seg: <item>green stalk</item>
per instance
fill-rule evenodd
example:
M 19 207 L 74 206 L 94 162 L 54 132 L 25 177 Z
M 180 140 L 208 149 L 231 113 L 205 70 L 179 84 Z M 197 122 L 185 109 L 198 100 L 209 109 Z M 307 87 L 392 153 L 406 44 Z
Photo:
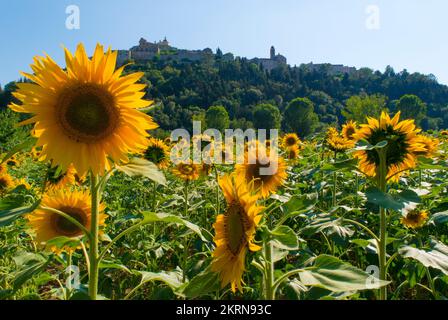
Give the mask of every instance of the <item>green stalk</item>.
M 214 170 L 215 174 L 216 184 L 216 213 L 219 214 L 220 212 L 220 194 L 219 177 L 219 173 L 217 168 L 216 165 L 213 165 Z
M 272 257 L 272 243 L 268 240 L 264 240 L 264 244 L 265 268 L 266 268 L 265 279 L 265 299 L 268 300 L 275 300 L 274 287 L 274 265 Z
M 379 244 L 378 253 L 379 257 L 380 280 L 386 280 L 386 254 L 387 232 L 387 213 L 385 207 L 380 207 L 380 229 Z M 385 193 L 387 192 L 387 173 L 386 150 L 383 148 L 378 151 L 380 161 L 378 173 L 378 186 L 381 191 Z M 380 300 L 387 300 L 387 286 L 380 287 Z
M 337 185 L 337 171 L 334 171 L 333 176 L 333 191 L 332 206 L 335 207 L 337 203 L 336 201 Z M 334 163 L 336 163 L 337 159 L 337 153 L 335 150 L 334 155 Z
M 186 274 L 188 255 L 188 249 L 187 251 L 188 245 L 188 240 L 186 236 L 184 236 L 182 243 L 184 247 L 183 251 L 182 260 L 183 265 L 182 270 L 182 277 L 184 283 L 186 279 Z M 189 181 L 187 180 L 185 181 L 184 190 L 184 218 L 187 219 L 188 217 L 188 203 Z
M 97 300 L 98 287 L 99 267 L 98 245 L 99 241 L 99 206 L 100 198 L 99 191 L 98 176 L 91 172 L 90 177 L 91 201 L 91 228 L 90 232 L 91 238 L 90 237 L 89 259 L 90 263 L 89 274 L 89 295 L 91 300 Z

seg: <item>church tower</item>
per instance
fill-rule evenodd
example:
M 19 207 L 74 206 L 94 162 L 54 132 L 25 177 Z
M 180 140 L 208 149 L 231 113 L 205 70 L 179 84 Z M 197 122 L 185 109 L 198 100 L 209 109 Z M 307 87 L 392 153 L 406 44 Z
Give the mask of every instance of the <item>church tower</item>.
M 274 59 L 276 55 L 275 48 L 274 46 L 271 46 L 270 51 L 270 58 L 271 60 Z

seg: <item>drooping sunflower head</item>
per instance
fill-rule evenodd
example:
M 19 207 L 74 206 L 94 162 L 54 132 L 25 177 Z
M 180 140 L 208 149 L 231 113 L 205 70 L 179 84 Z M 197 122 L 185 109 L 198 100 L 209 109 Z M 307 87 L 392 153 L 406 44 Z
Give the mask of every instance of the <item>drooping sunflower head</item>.
M 6 164 L 9 166 L 14 167 L 18 166 L 20 163 L 20 161 L 15 157 L 17 156 L 12 156 L 12 157 L 7 160 L 6 159 Z
M 47 176 L 48 184 L 49 188 L 62 188 L 71 185 L 75 184 L 76 180 L 76 173 L 77 173 L 73 165 L 70 165 L 67 169 L 66 171 L 62 171 L 60 167 L 50 167 L 48 171 L 48 178 Z
M 339 134 L 338 130 L 334 127 L 329 127 L 326 132 L 325 137 L 325 139 L 326 141 L 332 137 L 335 136 L 339 135 Z
M 337 133 L 336 134 L 332 134 L 328 136 L 326 142 L 330 150 L 334 152 L 343 152 L 354 147 L 355 146 L 355 142 L 342 136 Z
M 34 231 L 36 242 L 40 244 L 44 244 L 50 240 L 57 237 L 79 238 L 83 236 L 83 231 L 75 224 L 59 214 L 46 210 L 41 207 L 46 207 L 55 209 L 63 212 L 80 223 L 84 227 L 89 230 L 91 222 L 91 199 L 89 193 L 85 191 L 72 191 L 65 189 L 51 189 L 43 198 L 41 204 L 40 208 L 27 215 L 30 227 Z M 99 222 L 102 227 L 105 223 L 106 216 L 104 213 L 104 204 L 100 204 L 99 211 L 100 211 Z M 49 248 L 54 251 L 58 252 L 58 248 Z
M 428 218 L 428 212 L 425 210 L 413 209 L 415 210 L 408 211 L 401 219 L 401 223 L 405 226 L 412 229 L 416 229 L 422 227 L 426 222 Z
M 246 183 L 249 189 L 258 193 L 263 198 L 267 198 L 270 194 L 275 193 L 280 186 L 283 185 L 287 177 L 286 166 L 285 160 L 277 153 L 268 149 L 264 149 L 259 147 L 252 151 L 250 150 L 245 152 L 244 163 L 235 165 L 235 170 L 237 177 Z
M 296 133 L 289 133 L 284 135 L 281 141 L 281 144 L 283 148 L 289 148 L 300 144 L 301 140 L 300 139 L 297 135 Z
M 213 260 L 211 267 L 213 271 L 219 273 L 222 287 L 224 287 L 230 283 L 232 291 L 236 292 L 237 288 L 242 293 L 242 278 L 245 268 L 245 258 L 247 250 L 253 251 L 257 251 L 262 248 L 254 243 L 254 239 L 257 227 L 261 219 L 261 213 L 264 208 L 257 205 L 257 196 L 253 196 L 242 181 L 235 178 L 234 176 L 225 175 L 218 181 L 222 190 L 227 203 L 227 209 L 225 213 L 218 215 L 214 224 L 215 235 L 214 240 L 216 247 L 212 254 Z
M 367 123 L 360 126 L 360 128 L 353 136 L 355 140 L 365 139 L 370 145 L 376 145 L 381 142 L 387 141 L 386 152 L 387 179 L 394 181 L 398 181 L 403 172 L 416 166 L 416 153 L 426 151 L 425 147 L 419 139 L 419 135 L 420 129 L 417 129 L 413 120 L 409 119 L 400 121 L 400 111 L 391 119 L 386 112 L 382 112 L 380 119 L 368 118 Z M 354 156 L 359 159 L 359 169 L 367 175 L 372 177 L 376 176 L 380 161 L 379 155 L 376 149 L 370 150 L 355 151 Z
M 441 130 L 440 133 L 441 136 L 446 138 L 447 136 L 448 138 L 448 130 Z
M 356 132 L 357 128 L 357 125 L 355 121 L 351 120 L 350 119 L 347 123 L 342 126 L 342 130 L 341 133 L 344 138 L 349 140 L 353 140 L 353 136 Z
M 169 148 L 162 140 L 154 138 L 150 138 L 149 143 L 147 149 L 143 153 L 144 158 L 149 161 L 155 164 L 160 169 L 165 169 L 169 166 L 170 152 Z
M 299 157 L 300 151 L 299 147 L 296 145 L 292 147 L 291 147 L 286 150 L 286 157 L 289 161 L 293 163 L 297 161 Z
M 34 83 L 17 83 L 18 89 L 14 94 L 21 104 L 11 103 L 10 108 L 15 111 L 35 115 L 21 124 L 34 124 L 33 135 L 38 138 L 36 146 L 42 147 L 42 158 L 50 159 L 65 170 L 72 162 L 77 172 L 83 175 L 90 169 L 96 174 L 101 174 L 115 162 L 128 161 L 127 153 L 140 153 L 147 145 L 147 131 L 157 127 L 151 117 L 137 110 L 150 105 L 152 101 L 143 100 L 145 85 L 136 83 L 144 73 L 135 73 L 122 76 L 124 66 L 115 70 L 117 54 L 109 49 L 105 54 L 103 46 L 97 44 L 93 57 L 89 59 L 82 44 L 79 44 L 74 56 L 65 48 L 66 70 L 62 69 L 48 56 L 35 58 L 32 67 L 33 74 L 21 73 Z
M 200 165 L 192 163 L 182 163 L 182 162 L 178 164 L 172 169 L 172 171 L 176 176 L 185 181 L 193 181 L 198 179 L 199 178 L 202 171 L 202 167 Z
M 438 139 L 434 138 L 424 135 L 418 135 L 418 140 L 424 147 L 425 151 L 416 151 L 414 154 L 417 156 L 422 156 L 427 158 L 431 158 L 437 154 L 439 143 L 440 143 Z
M 16 187 L 16 183 L 14 179 L 6 172 L 2 174 L 0 174 L 0 195 L 2 195 L 15 188 Z

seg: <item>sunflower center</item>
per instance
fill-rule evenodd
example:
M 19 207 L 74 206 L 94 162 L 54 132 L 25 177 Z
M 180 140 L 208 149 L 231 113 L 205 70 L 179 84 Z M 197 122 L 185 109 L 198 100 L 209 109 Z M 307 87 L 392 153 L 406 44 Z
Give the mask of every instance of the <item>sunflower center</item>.
M 293 137 L 289 137 L 286 139 L 286 143 L 288 146 L 292 146 L 296 144 L 296 139 Z
M 355 133 L 355 129 L 352 127 L 348 127 L 346 130 L 346 137 L 349 139 L 351 139 L 354 133 Z
M 81 234 L 82 230 L 77 226 L 73 223 L 64 217 L 59 215 L 55 214 L 53 220 L 53 225 L 55 229 L 62 235 L 67 236 L 73 236 Z M 79 208 L 69 207 L 63 207 L 59 209 L 59 210 L 65 213 L 80 223 L 81 225 L 86 226 L 87 220 L 86 213 Z
M 186 164 L 181 164 L 180 169 L 180 170 L 183 174 L 188 175 L 192 174 L 193 170 L 194 170 L 192 165 Z
M 246 241 L 245 232 L 245 226 L 246 222 L 244 218 L 244 210 L 240 205 L 236 204 L 231 204 L 226 213 L 226 225 L 227 245 L 229 250 L 235 255 L 239 253 L 241 248 L 245 245 Z
M 272 169 L 271 164 L 270 162 L 265 163 L 261 163 L 257 158 L 257 162 L 253 164 L 247 164 L 246 179 L 248 181 L 253 181 L 255 187 L 259 187 L 262 183 L 266 183 L 272 178 L 272 174 L 269 174 Z
M 154 146 L 151 146 L 147 148 L 144 155 L 147 160 L 152 162 L 156 164 L 158 164 L 163 161 L 166 157 L 164 150 L 162 148 Z
M 7 188 L 9 184 L 7 180 L 8 179 L 6 179 L 2 177 L 0 177 L 0 189 L 2 189 L 2 190 Z
M 92 143 L 110 136 L 115 130 L 119 123 L 120 117 L 119 111 L 116 106 L 114 97 L 103 87 L 96 84 L 87 83 L 85 84 L 78 84 L 70 87 L 61 93 L 58 100 L 57 111 L 58 120 L 64 132 L 70 139 L 83 143 Z
M 387 168 L 388 167 L 402 163 L 408 153 L 408 148 L 409 146 L 406 139 L 406 134 L 401 133 L 394 130 L 392 126 L 387 126 L 385 130 L 377 130 L 373 131 L 371 136 L 368 140 L 370 144 L 375 145 L 383 141 L 387 141 L 388 143 L 386 153 Z M 380 163 L 379 155 L 376 150 L 368 150 L 367 155 L 369 162 L 374 163 L 377 167 Z

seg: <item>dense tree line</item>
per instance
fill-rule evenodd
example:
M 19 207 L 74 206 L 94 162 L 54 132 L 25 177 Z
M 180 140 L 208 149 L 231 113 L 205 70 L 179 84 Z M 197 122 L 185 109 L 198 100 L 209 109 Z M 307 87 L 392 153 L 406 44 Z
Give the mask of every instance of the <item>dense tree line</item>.
M 328 125 L 340 125 L 349 118 L 360 121 L 367 115 L 375 115 L 385 108 L 391 111 L 401 110 L 406 117 L 413 117 L 426 129 L 440 129 L 448 127 L 448 87 L 438 83 L 434 76 L 417 73 L 410 74 L 406 70 L 396 73 L 390 66 L 383 72 L 363 68 L 348 74 L 333 74 L 330 65 L 323 65 L 319 70 L 310 70 L 306 64 L 296 67 L 284 65 L 269 72 L 261 67 L 244 58 L 224 59 L 222 54 L 216 54 L 214 58 L 199 62 L 180 61 L 156 59 L 146 63 L 135 63 L 127 67 L 128 72 L 141 71 L 145 74 L 143 80 L 148 84 L 147 97 L 159 102 L 151 112 L 163 131 L 181 127 L 191 129 L 192 119 L 201 120 L 209 127 L 226 128 L 279 128 L 296 131 L 301 135 L 307 135 Z M 13 82 L 0 91 L 0 108 L 4 108 L 12 99 L 11 92 L 14 87 Z

